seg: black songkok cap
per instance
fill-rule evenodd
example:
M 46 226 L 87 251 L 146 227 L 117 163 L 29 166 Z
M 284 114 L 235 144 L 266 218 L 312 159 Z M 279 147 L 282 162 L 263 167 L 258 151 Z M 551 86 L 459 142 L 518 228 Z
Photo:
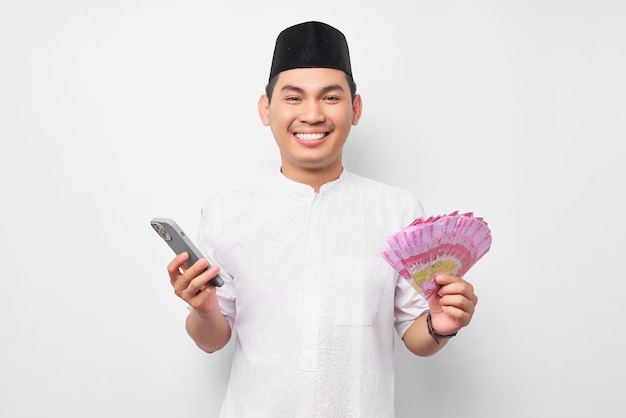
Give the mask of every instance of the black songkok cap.
M 269 79 L 283 71 L 298 68 L 329 68 L 341 70 L 352 76 L 348 45 L 345 37 L 342 32 L 324 23 L 312 21 L 295 25 L 285 29 L 277 37 Z

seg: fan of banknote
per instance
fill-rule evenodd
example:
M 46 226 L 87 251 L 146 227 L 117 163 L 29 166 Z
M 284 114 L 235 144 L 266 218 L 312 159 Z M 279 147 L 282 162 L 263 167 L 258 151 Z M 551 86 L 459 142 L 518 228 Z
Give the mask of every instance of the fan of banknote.
M 471 212 L 461 214 L 457 211 L 449 214 L 426 218 L 417 218 L 412 223 L 393 234 L 387 240 L 389 247 L 382 252 L 383 258 L 418 291 L 428 298 L 437 288 L 434 278 L 438 274 L 447 274 L 462 276 L 481 258 L 489 251 L 492 239 L 490 230 L 483 218 L 477 217 Z

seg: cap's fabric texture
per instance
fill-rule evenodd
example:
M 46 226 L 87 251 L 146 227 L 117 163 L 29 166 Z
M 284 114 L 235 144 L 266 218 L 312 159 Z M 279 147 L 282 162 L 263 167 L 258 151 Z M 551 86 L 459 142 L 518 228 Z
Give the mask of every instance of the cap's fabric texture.
M 352 73 L 349 52 L 347 41 L 343 33 L 331 26 L 321 22 L 311 21 L 298 24 L 285 29 L 277 37 L 269 78 L 271 79 L 282 71 L 298 68 L 329 68 L 341 70 L 352 77 Z

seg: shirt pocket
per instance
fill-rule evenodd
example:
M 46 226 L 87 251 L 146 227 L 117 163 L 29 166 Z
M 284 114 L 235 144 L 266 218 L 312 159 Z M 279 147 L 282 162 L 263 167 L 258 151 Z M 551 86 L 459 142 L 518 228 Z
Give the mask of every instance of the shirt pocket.
M 386 287 L 392 280 L 391 270 L 381 257 L 372 257 L 343 256 L 338 258 L 337 273 L 337 284 L 334 304 L 335 308 L 335 325 L 342 326 L 352 326 L 371 327 L 380 308 L 382 300 L 387 291 Z

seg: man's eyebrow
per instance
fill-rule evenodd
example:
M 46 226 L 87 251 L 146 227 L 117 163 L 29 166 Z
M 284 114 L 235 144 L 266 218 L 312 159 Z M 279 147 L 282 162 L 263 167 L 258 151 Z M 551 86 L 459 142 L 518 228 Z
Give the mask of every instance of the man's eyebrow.
M 292 85 L 287 84 L 287 85 L 281 87 L 280 92 L 292 92 L 300 94 L 304 94 L 304 90 L 302 88 Z M 320 93 L 323 95 L 333 91 L 341 91 L 341 92 L 345 91 L 341 85 L 337 84 L 333 84 L 325 87 L 321 89 Z
M 344 90 L 342 86 L 337 84 L 333 84 L 335 85 L 330 85 L 326 87 L 321 90 L 322 94 L 325 94 L 333 91 L 337 91 L 344 92 Z
M 298 87 L 291 85 L 285 85 L 279 90 L 282 92 L 291 92 L 300 93 L 300 94 L 304 93 L 304 90 Z

